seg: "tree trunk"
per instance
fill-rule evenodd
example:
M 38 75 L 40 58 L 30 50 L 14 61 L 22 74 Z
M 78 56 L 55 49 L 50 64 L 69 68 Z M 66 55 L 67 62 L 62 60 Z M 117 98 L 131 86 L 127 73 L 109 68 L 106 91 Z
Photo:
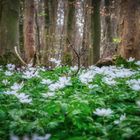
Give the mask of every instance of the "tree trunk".
M 35 28 L 35 5 L 34 0 L 25 0 L 24 18 L 24 44 L 25 54 L 26 62 L 29 63 L 34 59 L 36 52 L 36 44 L 35 39 L 36 35 Z
M 73 54 L 72 50 L 73 51 L 71 47 L 70 46 L 70 45 L 74 45 L 74 32 L 75 28 L 74 30 L 75 24 L 75 0 L 68 0 L 68 10 L 67 25 L 67 30 L 66 34 L 67 32 L 66 39 L 66 45 L 64 49 L 63 63 L 68 65 L 72 65 Z M 67 12 L 66 10 L 65 12 Z M 68 40 L 70 41 L 67 41 Z
M 119 33 L 121 40 L 121 41 L 118 52 L 122 57 L 128 59 L 129 57 L 133 57 L 137 59 L 140 59 L 140 26 L 140 21 L 139 23 L 140 15 L 140 4 L 139 0 L 134 0 L 136 1 L 130 0 L 121 0 L 120 8 L 120 16 Z
M 84 3 L 84 8 L 83 6 L 84 12 L 84 18 L 83 16 L 84 20 L 83 35 L 82 45 L 81 54 L 82 54 L 81 59 L 81 65 L 87 67 L 88 65 L 88 57 L 89 53 L 88 55 L 90 44 L 91 46 L 90 35 L 91 32 L 90 31 L 91 15 L 92 9 L 91 4 L 91 0 L 85 0 Z
M 1 0 L 0 3 L 0 63 L 17 63 L 17 58 L 14 53 L 14 48 L 15 46 L 19 46 L 19 10 L 20 4 L 19 0 Z
M 90 64 L 94 64 L 99 60 L 100 56 L 100 36 L 101 32 L 100 17 L 100 0 L 92 0 L 92 4 L 93 10 L 91 17 L 91 37 L 93 41 L 93 42 L 92 46 L 93 45 L 91 49 L 91 54 L 90 58 L 91 56 L 90 60 L 91 58 Z
M 118 21 L 119 17 L 118 15 L 120 7 L 119 2 L 119 0 L 114 2 L 115 1 L 106 0 L 102 0 L 102 8 L 103 10 L 101 16 L 102 14 L 101 19 L 101 24 L 102 28 L 101 35 L 101 48 L 100 50 L 101 54 L 101 58 L 103 58 L 112 57 L 115 53 L 116 55 L 116 49 L 118 45 L 118 43 L 113 41 L 115 39 L 119 39 L 118 36 L 118 30 L 117 32 L 118 26 Z
M 57 0 L 46 0 L 45 3 L 45 11 L 46 15 L 45 18 L 46 27 L 45 25 L 46 31 L 46 44 L 44 49 L 43 50 L 43 60 L 42 60 L 44 64 L 49 65 L 51 65 L 50 61 L 49 63 L 48 60 L 49 58 L 54 57 L 55 51 L 54 52 L 55 48 L 55 31 L 57 19 L 57 10 L 58 4 Z
M 36 14 L 35 18 L 36 28 L 37 36 L 36 34 L 37 54 L 37 60 L 38 64 L 42 64 L 45 65 L 45 63 L 43 61 L 43 51 L 46 46 L 46 38 L 45 34 L 46 36 L 45 22 L 45 18 L 46 14 L 47 14 L 49 13 L 45 13 L 45 0 L 39 0 L 41 1 L 37 1 L 36 4 Z M 46 60 L 44 61 L 48 61 L 47 54 L 45 54 L 46 56 L 45 55 Z
M 49 51 L 51 52 L 50 55 L 50 57 L 54 57 L 56 52 L 55 52 L 56 34 L 55 35 L 56 31 L 56 27 L 57 17 L 58 1 L 56 0 L 52 0 L 54 1 L 50 0 L 49 12 L 50 22 L 49 36 L 50 38 L 50 47 Z

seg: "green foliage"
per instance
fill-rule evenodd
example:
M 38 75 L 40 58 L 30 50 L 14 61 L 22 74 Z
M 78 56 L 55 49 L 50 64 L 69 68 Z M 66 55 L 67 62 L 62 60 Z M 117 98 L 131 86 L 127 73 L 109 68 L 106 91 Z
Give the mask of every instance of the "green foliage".
M 132 61 L 129 62 L 129 61 L 125 59 L 120 56 L 117 56 L 115 60 L 115 64 L 118 66 L 122 66 L 126 68 L 128 68 L 132 69 L 130 68 L 135 69 L 139 68 L 139 66 L 135 64 L 136 60 Z
M 5 73 L 6 68 L 1 68 L 0 73 L 0 127 L 0 138 L 4 140 L 8 139 L 10 132 L 20 136 L 27 134 L 27 135 L 31 135 L 35 133 L 42 135 L 49 133 L 52 135 L 51 138 L 53 140 L 78 140 L 109 139 L 119 140 L 130 139 L 140 139 L 140 116 L 140 109 L 135 102 L 140 98 L 139 91 L 135 91 L 131 89 L 124 83 L 128 80 L 133 78 L 138 79 L 140 75 L 139 71 L 134 75 L 128 78 L 120 78 L 116 79 L 117 84 L 112 86 L 108 85 L 104 82 L 102 80 L 104 76 L 101 74 L 96 74 L 94 78 L 90 82 L 91 85 L 99 85 L 93 88 L 89 88 L 87 84 L 84 84 L 80 81 L 79 76 L 82 72 L 86 71 L 85 69 L 80 71 L 80 74 L 75 77 L 71 77 L 71 84 L 63 88 L 56 90 L 54 96 L 48 96 L 44 97 L 43 95 L 49 93 L 49 85 L 45 84 L 41 84 L 42 79 L 50 79 L 55 83 L 60 77 L 64 76 L 68 77 L 72 72 L 69 67 L 58 67 L 51 71 L 38 69 L 39 77 L 35 77 L 28 79 L 22 77 L 23 73 L 22 71 L 13 71 L 14 74 L 11 76 L 6 76 Z M 23 82 L 24 86 L 17 93 L 25 93 L 33 99 L 31 104 L 22 103 L 15 95 L 8 95 L 3 91 L 7 91 L 11 90 L 11 86 L 16 82 L 19 83 Z M 97 108 L 110 108 L 113 110 L 113 114 L 107 117 L 98 116 L 93 113 Z M 122 58 L 118 58 L 116 62 L 117 65 L 121 65 L 123 61 L 123 65 L 132 69 L 134 65 L 130 66 L 129 62 L 124 61 Z M 122 114 L 126 114 L 126 119 L 118 124 L 115 124 L 114 121 L 119 119 Z M 5 85 L 1 82 L 5 79 L 9 80 L 9 84 Z

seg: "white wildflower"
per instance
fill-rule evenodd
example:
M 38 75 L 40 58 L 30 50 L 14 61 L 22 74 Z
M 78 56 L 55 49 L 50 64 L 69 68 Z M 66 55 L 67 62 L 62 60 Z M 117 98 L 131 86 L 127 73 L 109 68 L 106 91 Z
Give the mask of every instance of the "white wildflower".
M 93 113 L 99 116 L 110 116 L 113 112 L 109 107 L 108 109 L 102 108 L 103 109 L 98 108 L 93 112 Z
M 18 83 L 14 83 L 12 87 L 11 85 L 11 89 L 15 91 L 17 91 L 21 89 L 24 85 L 23 83 L 19 84 Z
M 116 83 L 116 81 L 109 77 L 105 77 L 101 80 L 104 82 L 109 85 L 115 85 Z
M 32 99 L 28 97 L 30 96 L 24 93 L 18 93 L 16 94 L 15 94 L 17 98 L 18 98 L 21 103 L 31 103 L 32 101 Z
M 126 61 L 128 62 L 132 62 L 136 59 L 131 57 Z
M 38 72 L 39 71 L 32 70 L 28 70 L 24 72 L 23 71 L 23 76 L 22 77 L 26 79 L 30 79 L 34 77 L 39 77 Z
M 14 74 L 10 71 L 5 71 L 5 75 L 8 76 L 12 76 Z
M 47 84 L 48 85 L 52 83 L 53 82 L 49 79 L 42 79 L 41 84 Z
M 2 82 L 5 86 L 9 84 L 10 82 L 6 79 L 4 80 L 2 80 Z
M 80 81 L 85 84 L 89 84 L 87 83 L 92 82 L 92 80 L 94 77 L 96 73 L 95 72 L 90 70 L 90 71 L 85 72 L 87 73 L 82 73 L 79 77 Z
M 54 91 L 64 88 L 66 86 L 72 85 L 71 84 L 71 80 L 70 82 L 71 78 L 69 77 L 59 77 L 59 80 L 58 81 L 54 83 L 49 85 L 48 87 L 50 91 Z
M 138 85 L 132 85 L 131 87 L 133 90 L 140 91 L 140 85 L 136 84 Z
M 126 119 L 126 114 L 122 114 L 124 115 L 121 115 L 119 119 L 114 121 L 114 124 L 119 124 Z
M 55 91 L 59 89 L 60 89 L 60 87 L 59 83 L 55 83 L 48 86 L 48 87 L 50 91 Z
M 134 63 L 137 65 L 140 66 L 140 61 L 138 61 Z
M 132 79 L 130 80 L 129 80 L 126 82 L 130 88 L 136 91 L 139 91 L 140 89 L 140 79 L 135 80 L 137 79 Z
M 13 71 L 11 70 L 15 70 L 15 65 L 13 64 L 7 64 L 6 66 L 8 70 Z

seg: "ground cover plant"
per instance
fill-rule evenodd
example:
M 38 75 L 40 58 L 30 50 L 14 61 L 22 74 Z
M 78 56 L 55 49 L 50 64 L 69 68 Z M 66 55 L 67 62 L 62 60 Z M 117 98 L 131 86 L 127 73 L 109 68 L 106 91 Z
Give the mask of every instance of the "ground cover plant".
M 81 68 L 78 74 L 75 77 L 75 73 L 78 67 L 62 67 L 58 65 L 52 70 L 48 70 L 43 67 L 32 67 L 32 66 L 17 68 L 14 64 L 9 64 L 0 67 L 0 140 L 7 140 L 11 137 L 20 137 L 27 136 L 32 138 L 37 135 L 45 139 L 56 140 L 100 140 L 111 139 L 115 140 L 134 139 L 140 139 L 140 61 L 136 61 L 131 58 L 126 62 L 120 59 L 116 64 L 116 66 L 104 66 L 100 68 L 95 66 L 91 66 L 88 68 Z

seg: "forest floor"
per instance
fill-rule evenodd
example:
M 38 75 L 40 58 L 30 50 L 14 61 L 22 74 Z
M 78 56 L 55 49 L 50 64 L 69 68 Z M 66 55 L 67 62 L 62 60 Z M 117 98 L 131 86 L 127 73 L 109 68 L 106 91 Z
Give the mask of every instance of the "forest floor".
M 81 68 L 79 72 L 76 76 L 73 76 L 77 69 L 77 67 L 57 67 L 52 70 L 47 70 L 43 67 L 35 67 L 27 66 L 29 67 L 16 68 L 14 64 L 9 64 L 0 67 L 0 140 L 5 140 L 9 139 L 10 135 L 12 140 L 18 136 L 22 137 L 22 136 L 26 135 L 30 136 L 34 140 L 38 139 L 43 140 L 51 139 L 52 140 L 98 140 L 111 139 L 115 140 L 132 139 L 140 139 L 140 61 L 134 61 L 133 59 L 129 59 L 126 63 L 115 66 L 105 66 L 100 68 L 95 66 L 91 66 L 88 68 Z

